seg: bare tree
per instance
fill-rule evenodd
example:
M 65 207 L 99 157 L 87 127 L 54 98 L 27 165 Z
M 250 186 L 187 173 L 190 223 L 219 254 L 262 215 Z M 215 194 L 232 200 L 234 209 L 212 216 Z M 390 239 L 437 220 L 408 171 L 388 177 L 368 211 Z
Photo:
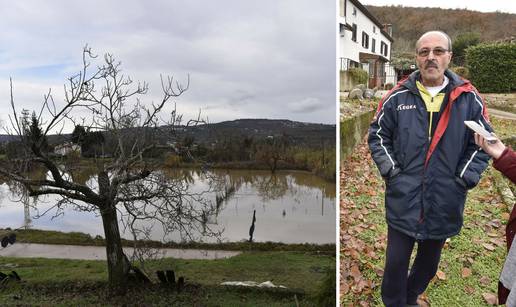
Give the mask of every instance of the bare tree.
M 286 151 L 288 146 L 287 136 L 283 135 L 278 137 L 268 137 L 267 139 L 257 146 L 257 151 L 255 155 L 256 160 L 264 163 L 268 166 L 272 173 L 276 171 L 278 166 L 278 162 L 284 159 L 286 155 Z
M 56 103 L 50 90 L 44 97 L 42 107 L 37 117 L 43 132 L 41 137 L 25 138 L 24 145 L 28 147 L 27 154 L 0 167 L 0 175 L 23 184 L 31 196 L 57 195 L 59 200 L 52 208 L 60 212 L 67 205 L 79 210 L 98 212 L 102 219 L 106 243 L 107 260 L 110 286 L 123 286 L 128 280 L 131 264 L 123 253 L 118 220 L 123 220 L 123 225 L 131 230 L 135 238 L 142 234 L 148 234 L 149 230 L 141 227 L 142 221 L 151 220 L 160 224 L 164 233 L 179 232 L 182 239 L 194 239 L 195 235 L 206 229 L 202 223 L 211 207 L 201 194 L 188 193 L 188 183 L 180 179 L 172 178 L 160 169 L 156 163 L 144 157 L 150 152 L 164 146 L 166 142 L 159 143 L 154 136 L 158 133 L 173 133 L 174 127 L 181 126 L 181 118 L 174 109 L 167 120 L 163 118 L 165 106 L 188 90 L 189 78 L 185 86 L 170 77 L 161 77 L 162 96 L 160 101 L 146 104 L 139 99 L 149 91 L 148 83 L 134 83 L 132 79 L 122 74 L 120 64 L 111 54 L 106 54 L 98 67 L 91 70 L 91 63 L 99 60 L 86 45 L 83 51 L 82 70 L 77 74 L 69 78 L 64 87 L 65 93 L 63 103 Z M 90 114 L 92 118 L 83 118 L 81 124 L 87 123 L 91 131 L 100 131 L 112 140 L 111 149 L 112 156 L 95 159 L 95 175 L 89 181 L 73 180 L 77 167 L 55 157 L 43 150 L 44 140 L 49 134 L 76 124 L 84 114 Z M 16 110 L 11 81 L 11 98 L 12 114 L 9 118 L 11 132 L 24 139 L 24 131 Z M 45 178 L 33 179 L 26 165 L 42 167 L 47 174 Z M 198 119 L 186 122 L 183 126 L 197 123 Z

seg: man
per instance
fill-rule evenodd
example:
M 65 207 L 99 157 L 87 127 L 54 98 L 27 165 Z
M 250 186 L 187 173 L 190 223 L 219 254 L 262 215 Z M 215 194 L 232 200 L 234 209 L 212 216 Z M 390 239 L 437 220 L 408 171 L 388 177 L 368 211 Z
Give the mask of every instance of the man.
M 442 248 L 446 239 L 458 234 L 463 222 L 463 213 L 467 190 L 475 187 L 490 158 L 475 145 L 473 134 L 464 124 L 464 120 L 474 120 L 491 132 L 487 117 L 487 111 L 475 88 L 468 82 L 447 69 L 452 56 L 452 44 L 448 35 L 439 31 L 431 31 L 422 35 L 416 44 L 416 61 L 419 69 L 397 85 L 380 101 L 376 115 L 370 127 L 368 141 L 372 156 L 386 183 L 385 202 L 388 228 L 385 270 L 382 283 L 382 300 L 386 306 L 417 306 L 417 298 L 426 288 L 437 271 Z M 416 258 L 407 277 L 410 257 L 417 240 L 418 246 Z

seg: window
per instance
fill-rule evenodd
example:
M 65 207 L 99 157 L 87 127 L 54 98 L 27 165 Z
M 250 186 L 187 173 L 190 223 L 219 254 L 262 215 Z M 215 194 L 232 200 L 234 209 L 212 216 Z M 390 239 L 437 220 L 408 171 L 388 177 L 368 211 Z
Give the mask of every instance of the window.
M 384 56 L 387 57 L 388 55 L 388 46 L 389 45 L 385 44 L 384 52 Z
M 382 41 L 381 44 L 381 51 L 380 51 L 382 55 L 384 55 L 386 58 L 388 55 L 388 47 L 386 43 Z
M 372 39 L 371 46 L 371 50 L 374 54 L 375 50 L 375 41 L 376 43 L 375 39 Z
M 355 16 L 357 15 L 357 11 L 355 7 L 353 7 L 353 10 L 352 15 Z
M 357 42 L 357 26 L 356 24 L 352 24 L 352 41 Z
M 341 36 L 344 36 L 345 31 L 346 29 L 345 30 L 345 25 L 343 24 L 339 24 L 339 32 Z
M 366 48 L 367 50 L 369 47 L 369 35 L 365 32 L 363 30 L 362 35 L 362 47 Z
M 373 24 L 373 33 L 376 33 L 376 28 Z

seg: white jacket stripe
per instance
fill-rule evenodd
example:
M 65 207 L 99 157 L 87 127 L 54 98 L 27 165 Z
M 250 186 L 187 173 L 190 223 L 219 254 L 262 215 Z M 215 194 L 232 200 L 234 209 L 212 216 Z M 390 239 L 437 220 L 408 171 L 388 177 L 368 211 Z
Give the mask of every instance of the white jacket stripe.
M 405 90 L 397 92 L 389 97 L 382 106 L 381 113 L 378 120 L 378 126 L 380 127 L 376 133 L 377 136 L 380 140 L 380 144 L 381 146 L 384 150 L 387 156 L 391 162 L 392 164 L 392 169 L 395 169 L 395 164 L 391 156 L 388 152 L 386 148 L 383 144 L 383 140 L 379 133 L 382 129 L 381 124 L 381 119 L 383 118 L 384 114 L 384 108 L 386 104 L 390 101 L 390 99 L 399 94 L 402 93 L 409 91 L 408 89 L 406 90 Z
M 470 92 L 473 93 L 475 100 L 480 106 L 481 108 L 481 115 L 485 122 L 488 122 L 486 118 L 484 116 L 484 111 L 483 113 L 484 106 L 481 99 L 477 94 L 475 91 Z M 470 163 L 471 163 L 475 156 L 478 152 L 478 150 L 476 150 L 472 155 L 464 167 L 460 174 L 460 178 L 463 178 L 463 176 Z M 481 120 L 477 121 L 480 125 L 481 126 L 485 128 L 485 127 Z

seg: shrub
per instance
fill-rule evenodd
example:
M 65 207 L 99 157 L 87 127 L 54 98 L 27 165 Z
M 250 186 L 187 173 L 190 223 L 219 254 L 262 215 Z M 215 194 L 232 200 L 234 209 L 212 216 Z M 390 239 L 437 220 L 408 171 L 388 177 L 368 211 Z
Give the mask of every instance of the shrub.
M 472 32 L 467 32 L 458 35 L 453 42 L 453 56 L 452 61 L 454 65 L 459 66 L 463 66 L 465 63 L 465 51 L 468 47 L 478 45 L 480 42 L 480 34 Z M 469 78 L 463 77 L 467 79 Z
M 168 167 L 178 167 L 181 161 L 181 157 L 175 154 L 171 153 L 167 153 L 164 159 L 164 165 Z
M 67 162 L 71 163 L 75 163 L 79 162 L 81 158 L 81 154 L 80 151 L 73 150 L 73 151 L 68 152 L 65 156 Z
M 460 76 L 465 79 L 470 79 L 470 73 L 468 68 L 460 66 L 456 66 L 456 67 L 451 68 L 451 70 Z
M 349 71 L 351 78 L 354 82 L 356 84 L 367 84 L 368 79 L 368 75 L 367 71 L 364 70 L 359 68 L 350 68 Z
M 470 73 L 470 79 L 480 92 L 488 92 L 499 93 L 516 91 L 516 44 L 506 43 L 497 43 L 495 44 L 480 44 L 466 49 L 466 60 Z
M 386 90 L 390 90 L 395 86 L 391 83 L 387 83 L 384 85 L 384 89 Z

